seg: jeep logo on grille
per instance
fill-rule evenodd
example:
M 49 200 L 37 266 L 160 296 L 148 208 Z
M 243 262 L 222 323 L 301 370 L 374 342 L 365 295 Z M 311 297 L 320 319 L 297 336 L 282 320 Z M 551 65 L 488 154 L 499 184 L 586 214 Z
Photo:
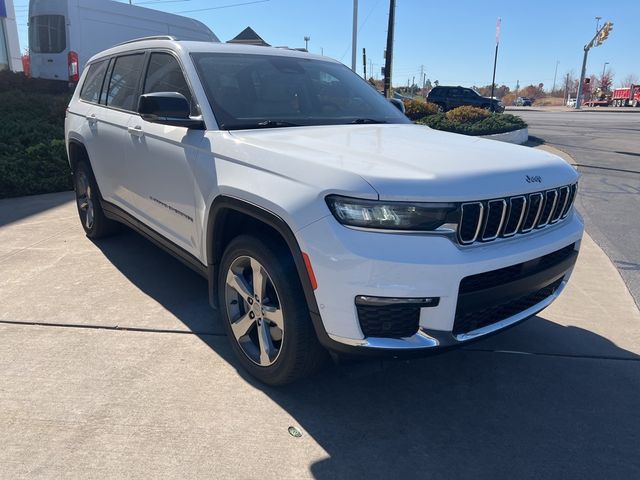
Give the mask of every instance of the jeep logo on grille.
M 529 183 L 542 183 L 542 177 L 537 175 L 533 176 L 526 175 L 526 182 Z

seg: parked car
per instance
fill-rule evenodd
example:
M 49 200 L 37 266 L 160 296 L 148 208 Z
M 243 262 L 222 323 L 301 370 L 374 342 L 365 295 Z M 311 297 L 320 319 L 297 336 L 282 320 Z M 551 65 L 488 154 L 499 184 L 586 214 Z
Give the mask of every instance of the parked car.
M 97 53 L 116 44 L 147 35 L 176 35 L 188 40 L 219 41 L 213 32 L 205 25 L 197 20 L 174 14 L 109 0 L 29 0 L 29 64 L 31 77 L 65 81 L 73 83 L 77 82 L 87 60 Z
M 518 97 L 515 102 L 515 106 L 532 106 L 533 101 L 530 98 L 526 97 Z
M 576 99 L 574 98 L 569 98 L 566 103 L 566 106 L 569 107 L 575 107 L 576 105 Z
M 466 344 L 531 317 L 554 301 L 568 282 L 580 245 L 584 223 L 573 207 L 578 177 L 576 170 L 550 153 L 495 141 L 447 133 L 411 123 L 401 112 L 349 68 L 329 58 L 291 50 L 202 42 L 189 42 L 166 38 L 130 42 L 95 55 L 89 62 L 67 109 L 65 140 L 74 182 L 79 216 L 86 235 L 94 241 L 118 231 L 119 222 L 137 230 L 207 279 L 210 303 L 216 307 L 239 363 L 262 382 L 281 385 L 308 374 L 323 364 L 328 349 L 341 355 L 394 355 L 426 353 Z
M 504 107 L 502 102 L 497 99 L 482 96 L 473 89 L 459 86 L 455 87 L 451 86 L 437 86 L 432 89 L 427 96 L 427 100 L 438 105 L 442 111 L 447 111 L 464 105 L 475 106 L 497 112 L 504 112 Z

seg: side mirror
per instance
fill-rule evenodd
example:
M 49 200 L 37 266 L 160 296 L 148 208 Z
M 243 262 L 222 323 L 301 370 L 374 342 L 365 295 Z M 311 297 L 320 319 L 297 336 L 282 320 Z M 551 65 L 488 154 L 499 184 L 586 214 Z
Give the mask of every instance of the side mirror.
M 179 126 L 194 129 L 204 129 L 204 123 L 201 116 L 197 117 L 190 116 L 190 106 L 188 101 L 182 94 L 175 92 L 158 92 L 141 95 L 138 104 L 138 112 L 144 120 L 149 122 L 175 126 Z
M 404 114 L 405 114 L 405 107 L 403 101 L 399 99 L 394 98 L 390 98 L 389 101 Z

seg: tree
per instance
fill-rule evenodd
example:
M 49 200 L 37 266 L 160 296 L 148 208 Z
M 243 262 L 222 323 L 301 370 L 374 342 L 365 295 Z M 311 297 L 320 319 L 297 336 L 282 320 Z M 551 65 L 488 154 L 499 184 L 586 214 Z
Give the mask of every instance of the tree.
M 637 85 L 639 82 L 638 76 L 634 74 L 628 74 L 620 83 L 619 81 L 619 86 L 622 88 L 630 87 L 632 85 Z
M 603 75 L 602 73 L 598 79 L 598 84 L 601 90 L 604 91 L 608 91 L 610 90 L 613 83 L 613 72 L 610 70 L 604 72 L 604 74 Z
M 532 84 L 521 88 L 519 92 L 520 96 L 527 97 L 535 100 L 545 96 L 543 89 L 543 84 L 541 83 L 536 86 Z
M 511 90 L 510 88 L 505 85 L 499 85 L 501 86 L 496 85 L 493 95 L 498 98 L 501 98 L 508 94 Z M 491 85 L 486 85 L 483 87 L 477 87 L 474 85 L 473 87 L 476 92 L 483 96 L 487 97 L 491 97 Z

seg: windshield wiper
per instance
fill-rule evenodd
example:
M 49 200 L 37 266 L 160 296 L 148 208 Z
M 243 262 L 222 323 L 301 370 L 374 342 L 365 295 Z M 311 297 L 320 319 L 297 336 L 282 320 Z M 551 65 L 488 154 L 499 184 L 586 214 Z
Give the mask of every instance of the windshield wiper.
M 385 124 L 389 122 L 382 120 L 368 118 L 357 118 L 350 122 L 352 124 Z
M 241 123 L 228 125 L 224 124 L 221 124 L 221 129 L 232 130 L 259 129 L 264 128 L 292 127 L 304 126 L 303 125 L 291 122 L 284 121 L 270 120 L 260 121 L 262 122 L 252 123 Z
M 284 127 L 291 127 L 302 126 L 299 124 L 295 123 L 286 121 L 272 120 L 266 120 L 256 124 L 258 128 Z

